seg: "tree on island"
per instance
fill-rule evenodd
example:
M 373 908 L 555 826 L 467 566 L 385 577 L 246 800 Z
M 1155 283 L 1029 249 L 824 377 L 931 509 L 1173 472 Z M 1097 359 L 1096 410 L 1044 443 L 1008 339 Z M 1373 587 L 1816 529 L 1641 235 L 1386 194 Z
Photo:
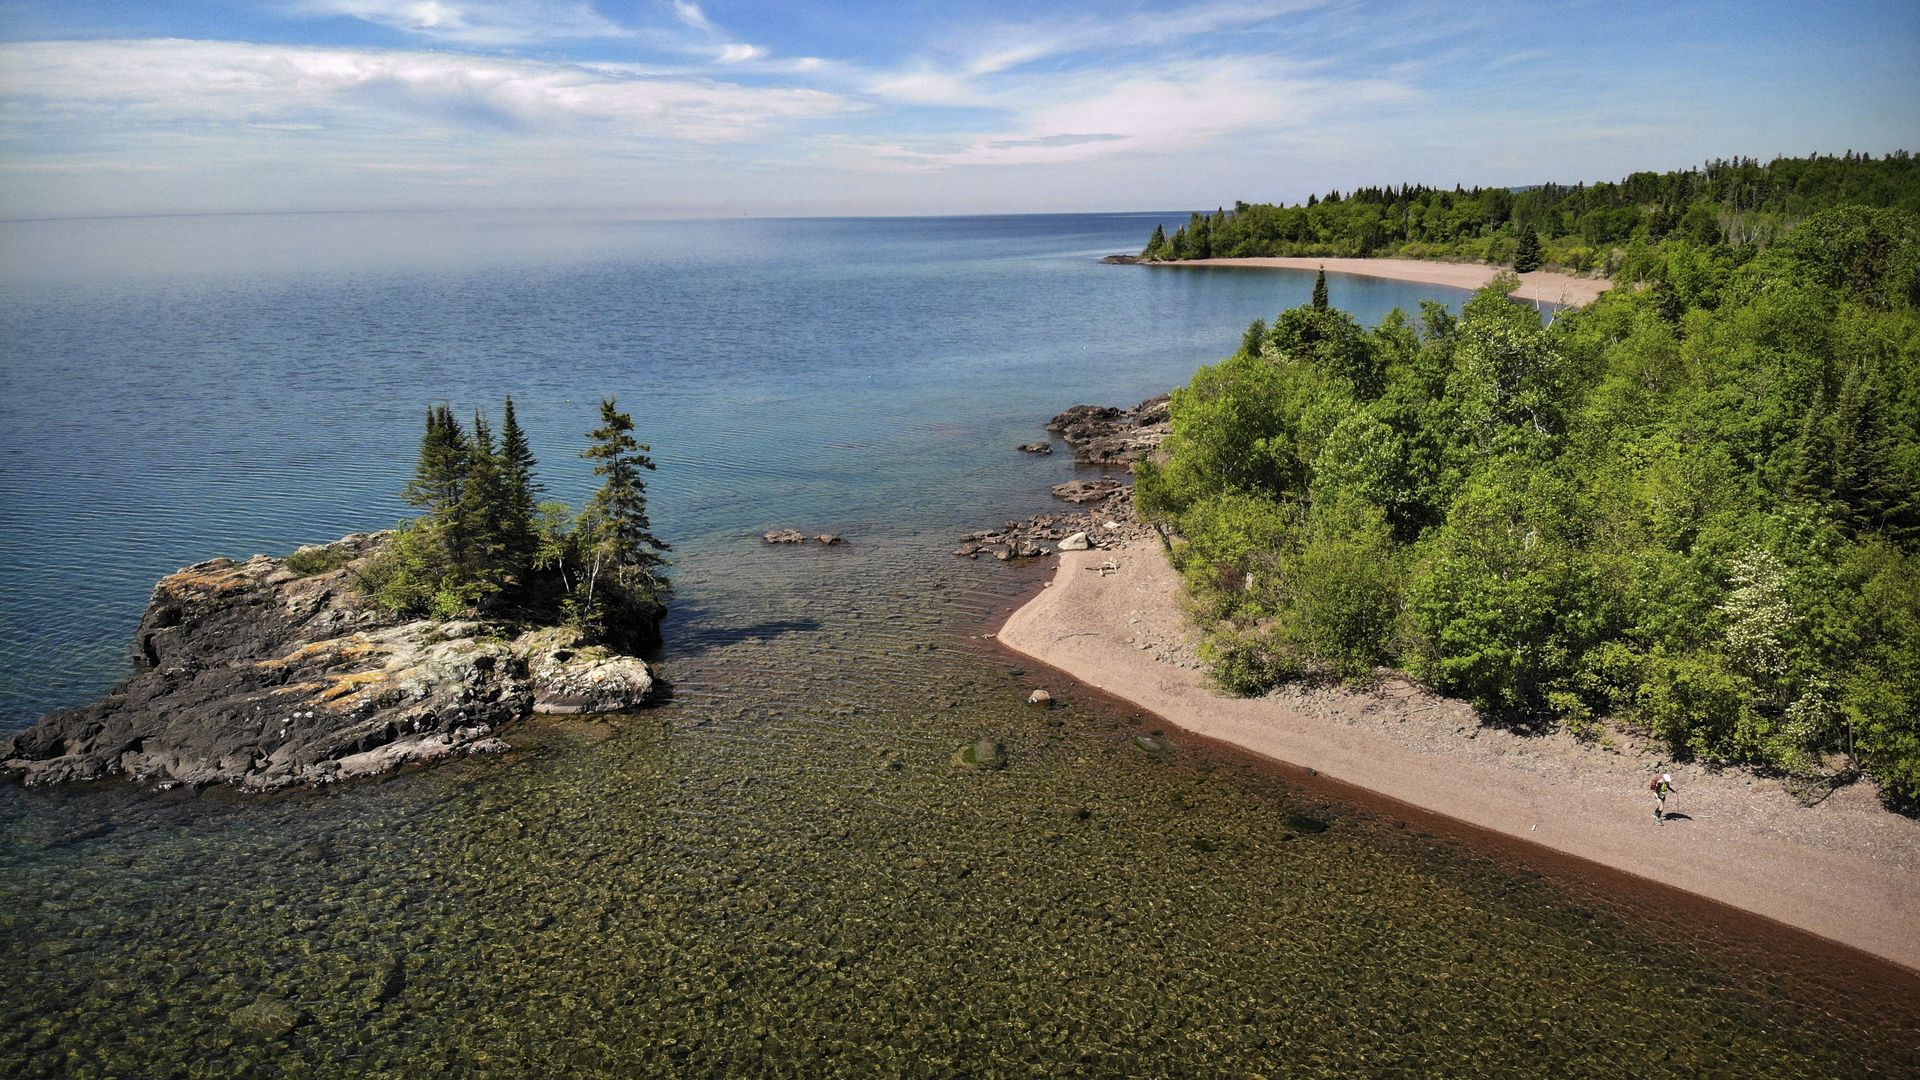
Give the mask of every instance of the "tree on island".
M 624 648 L 650 641 L 670 588 L 664 574 L 666 544 L 652 534 L 641 470 L 653 470 L 649 447 L 632 438 L 632 420 L 609 399 L 601 405 L 602 426 L 589 433 L 594 443 L 585 453 L 605 482 L 577 519 L 563 501 L 540 502 L 535 458 L 510 398 L 498 444 L 484 413 L 475 413 L 471 433 L 462 429 L 448 405 L 430 407 L 414 477 L 403 496 L 423 513 L 399 525 L 382 555 L 359 576 L 362 588 L 381 605 L 399 613 L 447 618 L 503 617 L 517 621 L 568 621 Z
M 1513 269 L 1521 274 L 1540 269 L 1544 262 L 1544 253 L 1541 241 L 1536 230 L 1529 228 L 1521 232 Z
M 1330 303 L 1326 276 L 1323 266 L 1317 274 L 1312 294 L 1311 306 L 1314 311 L 1328 311 Z
M 661 553 L 671 549 L 653 534 L 647 508 L 646 486 L 640 472 L 655 470 L 648 445 L 635 441 L 631 416 L 618 410 L 616 399 L 606 398 L 600 405 L 602 426 L 589 433 L 593 443 L 581 456 L 596 462 L 594 472 L 605 480 L 582 513 L 578 526 L 579 546 L 584 563 L 585 591 L 579 607 L 580 618 L 591 625 L 601 620 L 609 608 L 624 605 L 656 606 L 664 599 L 668 584 L 659 572 L 668 562 Z

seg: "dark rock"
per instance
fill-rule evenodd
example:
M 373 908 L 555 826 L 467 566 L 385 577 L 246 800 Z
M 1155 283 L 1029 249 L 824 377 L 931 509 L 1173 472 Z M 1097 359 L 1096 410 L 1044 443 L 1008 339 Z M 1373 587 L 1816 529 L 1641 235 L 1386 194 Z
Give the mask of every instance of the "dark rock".
M 1078 463 L 1112 467 L 1127 467 L 1153 453 L 1164 440 L 1170 427 L 1170 396 L 1162 395 L 1140 403 L 1131 409 L 1085 405 L 1076 406 L 1049 420 L 1048 429 L 1059 433 L 1074 450 Z
M 771 544 L 804 544 L 809 538 L 803 533 L 793 528 L 784 528 L 767 532 L 762 536 L 765 542 Z
M 1101 261 L 1106 264 L 1119 265 L 1134 265 L 1142 262 L 1142 256 L 1135 254 L 1116 254 L 1103 257 Z
M 829 546 L 839 545 L 844 543 L 843 538 L 836 534 L 819 534 L 814 538 L 819 544 Z
M 1032 442 L 1018 446 L 1019 451 L 1032 454 L 1051 454 L 1053 450 L 1052 444 L 1048 442 Z
M 586 645 L 575 630 L 550 627 L 512 635 L 514 628 L 477 622 L 408 619 L 383 610 L 359 593 L 353 576 L 380 548 L 387 534 L 356 534 L 326 547 L 314 562 L 339 564 L 302 577 L 265 555 L 242 562 L 220 559 L 189 566 L 158 583 L 134 641 L 140 669 L 91 706 L 52 713 L 33 727 L 0 742 L 0 774 L 13 773 L 29 785 L 120 776 L 165 787 L 220 783 L 256 791 L 335 782 L 457 755 L 505 749 L 495 732 L 545 704 L 607 710 L 633 707 L 646 699 L 654 680 L 643 661 Z
M 1103 478 L 1091 480 L 1074 480 L 1052 486 L 1051 491 L 1054 496 L 1075 504 L 1083 504 L 1108 497 L 1122 488 L 1121 481 Z

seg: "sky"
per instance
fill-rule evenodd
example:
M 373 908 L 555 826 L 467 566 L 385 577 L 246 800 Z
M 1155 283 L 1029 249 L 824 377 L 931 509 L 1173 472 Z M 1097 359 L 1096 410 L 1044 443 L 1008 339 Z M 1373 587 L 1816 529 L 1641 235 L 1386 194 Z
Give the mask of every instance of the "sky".
M 1688 167 L 1709 158 L 1920 148 L 1920 3 L 1596 2 L 1482 4 L 1425 0 L 1204 0 L 1125 3 L 703 0 L 0 0 L 0 219 L 151 214 L 450 208 L 620 209 L 664 216 L 1189 210 L 1384 183 L 1507 185 L 1616 179 L 1634 170 Z

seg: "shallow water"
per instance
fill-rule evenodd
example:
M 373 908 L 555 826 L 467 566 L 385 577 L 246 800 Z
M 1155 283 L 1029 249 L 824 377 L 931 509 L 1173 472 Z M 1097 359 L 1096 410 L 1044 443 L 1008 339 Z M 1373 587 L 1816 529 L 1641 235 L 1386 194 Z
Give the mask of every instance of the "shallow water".
M 404 261 L 376 288 L 343 250 L 338 277 L 263 263 L 218 281 L 149 269 L 91 271 L 80 296 L 116 295 L 92 328 L 44 285 L 9 284 L 7 438 L 4 519 L 7 699 L 22 711 L 92 693 L 113 670 L 152 576 L 211 551 L 285 547 L 392 515 L 422 398 L 471 400 L 517 389 L 561 489 L 584 481 L 568 462 L 565 396 L 611 390 L 654 416 L 656 522 L 679 543 L 681 599 L 667 627 L 669 702 L 625 718 L 535 721 L 511 733 L 520 750 L 337 789 L 265 799 L 101 788 L 0 794 L 0 1060 L 7 1075 L 435 1074 L 784 1075 L 1622 1074 L 1897 1075 L 1920 1067 L 1915 983 L 1861 958 L 1573 865 L 1531 858 L 1463 831 L 1358 806 L 1166 731 L 1157 753 L 1134 743 L 1158 724 L 995 653 L 979 636 L 1044 570 L 952 559 L 952 532 L 1034 510 L 1071 465 L 1011 453 L 1065 403 L 1138 399 L 1231 348 L 1247 318 L 1304 298 L 1310 282 L 1087 265 L 1153 219 L 985 222 L 777 224 L 694 278 L 707 302 L 741 304 L 715 331 L 658 298 L 692 286 L 588 244 L 468 250 L 489 272 Z M 805 293 L 842 300 L 922 282 L 905 306 L 852 331 L 781 291 L 801 260 L 764 252 L 790 242 L 821 264 Z M 767 549 L 751 533 L 785 523 L 847 532 L 846 548 Z M 1005 740 L 1011 764 L 999 773 L 956 767 L 954 750 L 982 736 Z M 89 399 L 141 434 L 104 446 L 82 440 Z M 17 676 L 75 644 L 100 651 L 50 684 Z M 297 1026 L 262 1036 L 234 1019 L 263 1004 L 288 1010 Z M 317 314 L 303 337 L 286 320 L 316 304 L 357 305 L 367 319 Z M 632 226 L 661 245 L 690 242 L 711 226 Z M 476 355 L 489 364 L 397 363 L 396 355 Z M 28 542 L 49 520 L 81 550 Z M 1038 685 L 1066 704 L 1042 713 L 1021 704 Z M 142 493 L 122 469 L 164 464 Z M 1098 359 L 1063 363 L 1076 333 Z M 179 380 L 180 358 L 200 357 L 196 384 Z M 12 386 L 51 397 L 34 413 Z

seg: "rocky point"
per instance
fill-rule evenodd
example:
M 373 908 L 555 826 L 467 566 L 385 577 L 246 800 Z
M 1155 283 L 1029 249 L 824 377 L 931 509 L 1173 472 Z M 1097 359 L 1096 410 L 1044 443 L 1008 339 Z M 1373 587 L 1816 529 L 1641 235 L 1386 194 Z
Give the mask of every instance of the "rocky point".
M 400 617 L 362 596 L 356 577 L 390 534 L 372 532 L 301 551 L 304 561 L 256 556 L 242 562 L 219 558 L 183 569 L 158 582 L 132 646 L 137 670 L 91 706 L 56 712 L 0 744 L 0 770 L 32 785 L 123 776 L 164 786 L 224 784 L 255 791 L 329 783 L 452 756 L 507 749 L 497 731 L 534 713 L 612 712 L 633 708 L 646 701 L 655 683 L 646 662 L 586 642 L 576 629 Z M 332 567 L 309 575 L 294 570 L 288 562 Z

